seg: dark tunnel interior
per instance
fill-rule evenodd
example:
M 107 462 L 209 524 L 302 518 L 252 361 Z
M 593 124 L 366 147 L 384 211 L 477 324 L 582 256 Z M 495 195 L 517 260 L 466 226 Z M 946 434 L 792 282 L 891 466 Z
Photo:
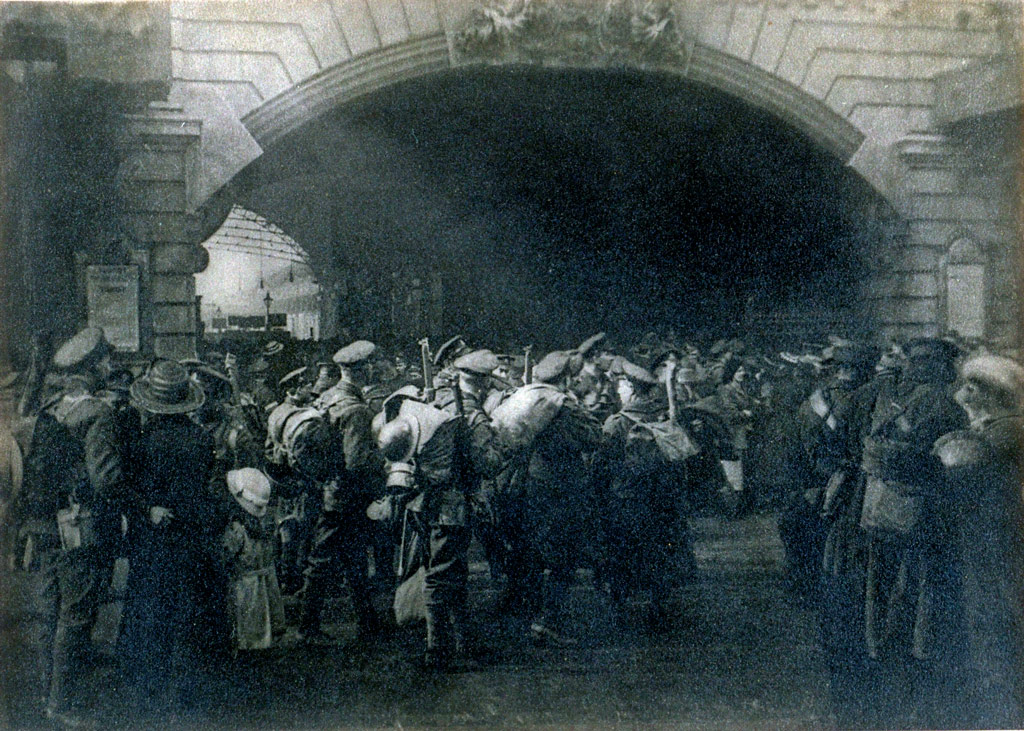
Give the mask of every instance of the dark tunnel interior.
M 835 320 L 852 329 L 857 327 L 855 292 L 867 239 L 860 214 L 866 186 L 843 162 L 773 116 L 714 90 L 664 76 L 631 72 L 478 68 L 435 75 L 398 84 L 339 107 L 271 146 L 235 183 L 240 202 L 275 221 L 307 249 L 322 271 L 348 269 L 355 278 L 384 279 L 397 267 L 439 267 L 445 284 L 445 327 L 484 339 L 557 346 L 602 328 L 625 338 L 646 330 L 672 330 L 698 340 L 747 333 L 769 314 L 796 313 L 812 331 Z

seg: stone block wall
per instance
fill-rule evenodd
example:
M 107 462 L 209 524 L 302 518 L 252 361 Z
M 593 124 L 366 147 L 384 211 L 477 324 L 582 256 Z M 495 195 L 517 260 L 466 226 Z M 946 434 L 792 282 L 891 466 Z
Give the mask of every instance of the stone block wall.
M 204 251 L 198 245 L 199 222 L 192 203 L 198 172 L 201 123 L 188 118 L 180 108 L 165 104 L 151 104 L 144 114 L 128 115 L 129 137 L 122 169 L 122 186 L 128 205 L 128 226 L 133 242 L 140 250 L 140 259 L 144 263 L 140 295 L 143 305 L 140 311 L 143 355 L 177 358 L 195 357 L 198 321 L 193 274 L 205 268 Z

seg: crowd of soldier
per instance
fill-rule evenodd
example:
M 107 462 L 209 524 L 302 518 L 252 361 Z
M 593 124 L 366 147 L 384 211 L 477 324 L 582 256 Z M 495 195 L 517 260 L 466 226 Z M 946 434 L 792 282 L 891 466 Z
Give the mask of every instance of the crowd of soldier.
M 306 364 L 294 362 L 284 344 L 272 341 L 245 364 L 223 352 L 188 361 L 155 360 L 140 376 L 114 368 L 102 332 L 90 328 L 64 344 L 51 358 L 41 353 L 18 382 L 22 401 L 7 419 L 8 483 L 5 547 L 11 555 L 37 551 L 52 578 L 46 715 L 69 724 L 82 722 L 80 684 L 91 628 L 115 556 L 127 556 L 130 570 L 118 647 L 136 713 L 155 713 L 201 701 L 229 654 L 290 642 L 335 643 L 323 625 L 325 603 L 344 589 L 356 615 L 357 637 L 343 652 L 366 659 L 397 623 L 425 620 L 424 669 L 447 672 L 473 663 L 474 638 L 467 636 L 469 546 L 475 536 L 502 591 L 497 609 L 524 615 L 532 642 L 569 647 L 576 639 L 566 595 L 580 568 L 589 568 L 622 622 L 659 630 L 669 618 L 671 592 L 697 571 L 687 521 L 695 510 L 715 508 L 729 513 L 779 504 L 788 587 L 819 609 L 837 716 L 843 725 L 884 725 L 900 713 L 918 724 L 1018 719 L 1019 572 L 1020 494 L 1016 465 L 1024 371 L 1011 360 L 987 354 L 966 358 L 947 340 L 921 339 L 883 353 L 836 337 L 822 352 L 752 356 L 740 341 L 720 341 L 705 354 L 685 343 L 649 336 L 618 353 L 602 334 L 538 360 L 472 348 L 457 335 L 432 354 L 424 341 L 419 365 L 359 340 Z M 391 610 L 381 616 L 373 596 L 383 585 Z M 952 396 L 958 363 L 963 387 Z M 977 717 L 953 716 L 969 707 Z
M 951 340 L 921 338 L 886 353 L 851 343 L 833 349 L 834 372 L 801 404 L 797 416 L 799 448 L 793 452 L 792 488 L 778 522 L 787 552 L 786 579 L 791 590 L 819 611 L 822 644 L 829 664 L 833 702 L 840 727 L 1019 728 L 1022 722 L 1022 609 L 1024 566 L 1022 487 L 1020 470 L 1024 369 L 1014 360 L 979 349 L 966 354 Z

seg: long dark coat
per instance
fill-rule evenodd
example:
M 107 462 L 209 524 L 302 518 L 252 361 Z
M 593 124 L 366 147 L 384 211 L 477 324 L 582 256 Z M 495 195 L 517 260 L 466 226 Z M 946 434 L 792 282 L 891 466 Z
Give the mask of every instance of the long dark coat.
M 183 690 L 183 680 L 210 666 L 214 658 L 227 650 L 230 630 L 225 609 L 226 577 L 218 555 L 218 539 L 231 514 L 230 499 L 212 490 L 209 480 L 215 457 L 213 439 L 184 415 L 159 415 L 151 417 L 140 433 L 135 451 L 137 498 L 130 519 L 130 567 L 122 641 L 128 672 L 144 692 L 162 696 Z M 149 519 L 149 510 L 153 505 L 170 509 L 174 517 L 155 526 Z
M 951 536 L 959 571 L 961 606 L 959 625 L 962 637 L 964 680 L 960 687 L 964 695 L 960 705 L 975 715 L 966 719 L 968 725 L 987 728 L 1021 728 L 1024 723 L 1022 688 L 1024 677 L 1024 541 L 1024 507 L 1022 503 L 1020 459 L 1024 420 L 1020 417 L 1007 417 L 974 425 L 971 429 L 946 436 L 936 445 L 947 469 L 947 482 L 954 529 Z
M 869 545 L 866 584 L 865 616 L 868 650 L 874 656 L 912 656 L 920 660 L 941 661 L 949 651 L 950 612 L 955 604 L 955 578 L 951 566 L 948 521 L 942 507 L 947 498 L 941 464 L 930 448 L 939 437 L 965 425 L 965 414 L 951 398 L 949 385 L 939 383 L 917 384 L 904 382 L 897 385 L 895 394 L 881 393 L 872 412 L 872 424 L 862 463 L 864 470 L 890 483 L 909 486 L 923 496 L 920 525 L 912 535 L 871 534 Z

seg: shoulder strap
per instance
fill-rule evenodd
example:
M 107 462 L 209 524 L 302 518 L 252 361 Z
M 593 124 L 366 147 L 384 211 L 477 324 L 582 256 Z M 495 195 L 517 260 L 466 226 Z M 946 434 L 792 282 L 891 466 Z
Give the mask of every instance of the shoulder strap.
M 656 437 L 657 437 L 656 430 L 648 423 L 643 421 L 637 417 L 624 411 L 620 411 L 619 414 L 635 425 L 639 426 L 649 433 Z
M 888 414 L 878 422 L 872 425 L 871 434 L 873 436 L 877 435 L 927 397 L 930 391 L 924 384 L 914 389 L 910 396 L 904 404 L 899 404 L 895 399 L 891 399 L 891 403 Z
M 98 403 L 107 408 L 111 408 L 101 399 L 92 395 L 86 394 L 81 396 L 67 397 L 58 402 L 50 411 L 56 420 L 64 426 L 69 426 L 74 423 L 73 416 L 79 413 L 81 409 L 87 406 L 94 406 Z

